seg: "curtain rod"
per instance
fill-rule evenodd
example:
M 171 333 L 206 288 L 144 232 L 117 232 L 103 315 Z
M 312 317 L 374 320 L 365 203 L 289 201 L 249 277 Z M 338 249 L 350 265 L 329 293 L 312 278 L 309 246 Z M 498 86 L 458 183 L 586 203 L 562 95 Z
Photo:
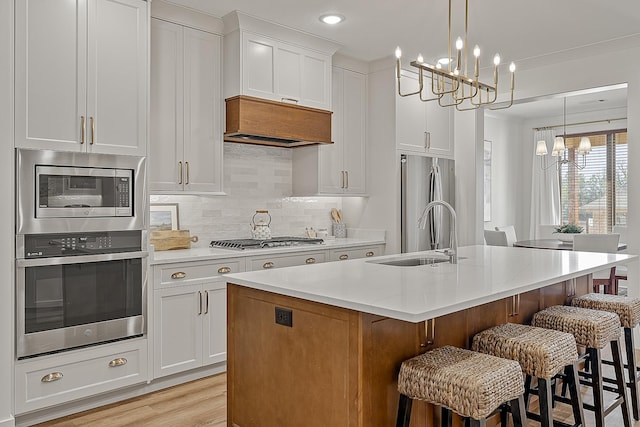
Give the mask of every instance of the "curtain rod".
M 566 126 L 572 126 L 590 124 L 601 123 L 605 122 L 609 123 L 613 121 L 627 120 L 627 117 L 619 117 L 621 118 L 603 119 L 599 120 L 587 121 L 580 122 L 555 125 L 539 127 L 533 127 L 533 130 L 539 131 L 540 130 L 545 130 L 557 128 L 562 128 Z

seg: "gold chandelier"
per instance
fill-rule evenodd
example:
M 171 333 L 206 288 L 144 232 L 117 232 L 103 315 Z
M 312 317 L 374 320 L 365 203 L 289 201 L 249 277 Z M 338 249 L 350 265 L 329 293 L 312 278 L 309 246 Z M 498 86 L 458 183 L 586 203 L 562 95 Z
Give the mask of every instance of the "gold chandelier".
M 460 111 L 477 109 L 482 106 L 488 106 L 496 102 L 497 98 L 498 78 L 498 69 L 500 62 L 500 55 L 496 53 L 493 60 L 494 66 L 494 73 L 493 84 L 487 84 L 479 81 L 480 63 L 480 49 L 478 45 L 473 48 L 474 62 L 474 73 L 472 78 L 467 75 L 468 0 L 465 5 L 465 28 L 464 41 L 461 37 L 457 38 L 455 45 L 457 52 L 455 68 L 452 69 L 451 42 L 452 0 L 449 0 L 448 35 L 448 69 L 443 68 L 440 61 L 434 66 L 424 62 L 422 55 L 418 55 L 416 61 L 412 61 L 410 65 L 418 69 L 418 90 L 414 92 L 402 93 L 400 85 L 401 79 L 401 51 L 399 46 L 395 51 L 396 61 L 396 72 L 398 83 L 398 93 L 401 97 L 416 95 L 424 102 L 437 100 L 440 106 L 445 107 L 454 106 Z M 513 104 L 513 96 L 515 77 L 515 65 L 512 61 L 509 68 L 511 74 L 510 87 L 510 102 L 505 106 L 489 108 L 493 110 L 508 108 Z M 431 95 L 423 98 L 424 80 L 424 72 L 431 76 Z M 464 72 L 460 67 L 464 65 Z M 465 64 L 462 64 L 463 55 Z

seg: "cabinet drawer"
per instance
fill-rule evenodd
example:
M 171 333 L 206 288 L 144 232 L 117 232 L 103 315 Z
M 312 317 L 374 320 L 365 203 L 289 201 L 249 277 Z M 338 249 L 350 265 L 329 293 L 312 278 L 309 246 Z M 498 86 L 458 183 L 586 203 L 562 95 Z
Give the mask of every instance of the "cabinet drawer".
M 368 247 L 352 248 L 338 249 L 334 249 L 330 251 L 329 261 L 333 261 L 356 259 L 383 255 L 383 246 L 370 246 Z
M 22 362 L 17 362 L 15 368 L 15 396 L 16 414 L 23 413 L 59 404 L 143 382 L 147 380 L 147 339 L 117 343 L 55 355 L 32 359 Z
M 236 273 L 244 270 L 244 259 L 228 259 L 206 262 L 194 262 L 159 265 L 155 267 L 155 275 L 159 278 L 160 286 L 165 286 L 191 282 L 214 278 L 229 273 Z
M 248 269 L 251 271 L 259 270 L 294 266 L 318 263 L 326 261 L 325 251 L 318 251 L 316 252 L 308 252 L 300 254 L 281 256 L 269 256 L 250 258 L 248 261 Z

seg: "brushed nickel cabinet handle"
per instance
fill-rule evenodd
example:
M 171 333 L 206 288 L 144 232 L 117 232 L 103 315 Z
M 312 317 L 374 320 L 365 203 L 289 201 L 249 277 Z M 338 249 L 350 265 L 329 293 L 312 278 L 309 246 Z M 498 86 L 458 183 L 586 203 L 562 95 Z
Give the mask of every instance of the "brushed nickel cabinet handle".
M 226 266 L 225 267 L 221 267 L 218 269 L 218 273 L 221 274 L 223 274 L 231 272 L 231 268 Z
M 41 382 L 46 383 L 53 382 L 59 380 L 63 378 L 63 374 L 60 372 L 53 372 L 42 377 Z
M 125 358 L 116 358 L 109 362 L 108 366 L 111 367 L 115 367 L 122 366 L 127 364 L 127 359 Z
M 274 263 L 272 262 L 267 262 L 263 264 L 263 268 L 266 269 L 272 268 L 274 267 Z
M 345 188 L 348 189 L 349 187 L 349 178 L 348 171 L 345 171 L 346 181 Z
M 178 184 L 182 184 L 183 168 L 182 161 L 179 161 L 179 179 Z
M 517 315 L 519 315 L 520 307 L 520 294 L 517 294 L 515 297 L 516 303 L 515 305 L 516 309 L 514 314 Z
M 205 309 L 204 314 L 208 314 L 209 310 L 209 291 L 205 291 Z
M 171 275 L 171 279 L 182 279 L 186 277 L 188 275 L 184 272 L 176 272 L 172 274 Z
M 281 101 L 291 101 L 296 103 L 296 104 L 300 101 L 298 100 L 293 98 L 287 97 L 283 97 L 282 96 Z
M 341 188 L 345 189 L 345 175 L 344 171 L 341 171 Z
M 307 258 L 305 261 L 306 264 L 312 264 L 316 263 L 316 259 L 312 257 L 311 258 Z
M 91 129 L 91 137 L 90 144 L 92 145 L 94 144 L 95 136 L 95 122 L 94 117 L 90 117 Z
M 190 171 L 189 162 L 185 161 L 186 173 L 186 180 L 185 184 L 187 184 L 188 185 L 190 181 Z
M 430 149 L 431 147 L 430 132 L 426 132 L 427 138 L 427 149 Z
M 435 319 L 430 319 L 426 321 L 425 322 L 425 332 L 426 342 L 429 346 L 430 345 L 435 343 Z
M 428 143 L 428 132 L 425 131 L 424 134 L 424 148 L 427 149 L 429 144 Z
M 339 256 L 339 260 L 346 260 L 350 257 L 347 254 L 343 254 Z
M 86 125 L 86 121 L 85 116 L 81 116 L 81 139 L 80 143 L 81 145 L 85 143 Z
M 366 252 L 365 256 L 367 257 L 371 257 L 375 255 L 376 254 L 372 251 L 367 251 L 369 252 Z
M 199 310 L 198 315 L 202 315 L 203 311 L 203 305 L 202 296 L 202 292 L 200 291 L 198 291 L 199 297 Z

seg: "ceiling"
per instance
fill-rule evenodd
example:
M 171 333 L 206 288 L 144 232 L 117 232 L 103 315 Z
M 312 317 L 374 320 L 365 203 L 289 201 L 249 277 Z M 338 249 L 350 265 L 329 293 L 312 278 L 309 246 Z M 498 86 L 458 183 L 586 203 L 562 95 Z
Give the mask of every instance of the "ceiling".
M 234 10 L 335 41 L 344 47 L 339 52 L 352 57 L 368 61 L 392 55 L 396 46 L 400 46 L 408 59 L 422 52 L 427 63 L 447 55 L 447 30 L 448 2 L 444 0 L 297 0 L 168 0 L 172 2 L 221 17 Z M 482 63 L 490 67 L 493 53 L 500 52 L 504 63 L 524 64 L 531 61 L 544 61 L 544 56 L 552 54 L 573 55 L 577 50 L 582 55 L 605 44 L 609 46 L 640 42 L 640 2 L 633 0 L 470 0 L 469 5 L 469 46 L 478 44 L 484 53 Z M 463 34 L 464 0 L 453 0 L 453 38 Z M 319 16 L 329 12 L 339 13 L 347 19 L 334 27 L 319 22 Z

